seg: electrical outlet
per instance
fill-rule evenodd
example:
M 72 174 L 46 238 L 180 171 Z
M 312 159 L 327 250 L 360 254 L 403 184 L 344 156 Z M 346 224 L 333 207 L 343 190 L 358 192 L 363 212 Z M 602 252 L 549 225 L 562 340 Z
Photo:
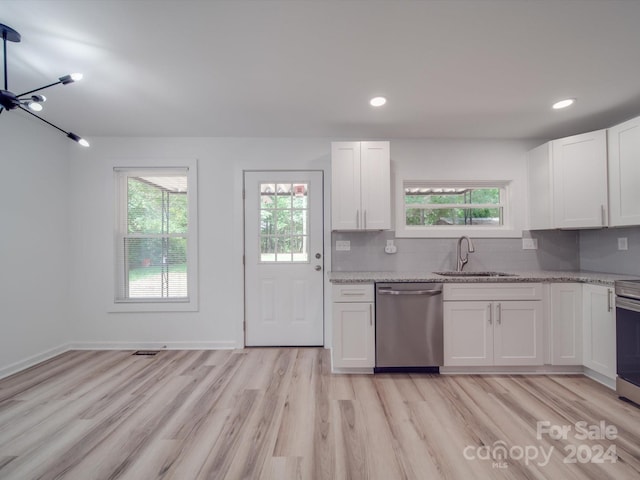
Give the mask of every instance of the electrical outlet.
M 538 248 L 538 240 L 534 238 L 523 238 L 522 241 L 522 249 L 527 250 L 534 250 Z
M 618 250 L 628 250 L 628 242 L 627 237 L 621 237 L 617 239 L 618 245 Z
M 336 251 L 349 251 L 351 250 L 350 245 L 350 241 L 348 240 L 337 240 L 335 246 Z
M 397 248 L 394 243 L 394 239 L 388 239 L 386 242 L 386 247 L 385 245 L 384 251 L 388 254 L 394 254 L 397 252 Z

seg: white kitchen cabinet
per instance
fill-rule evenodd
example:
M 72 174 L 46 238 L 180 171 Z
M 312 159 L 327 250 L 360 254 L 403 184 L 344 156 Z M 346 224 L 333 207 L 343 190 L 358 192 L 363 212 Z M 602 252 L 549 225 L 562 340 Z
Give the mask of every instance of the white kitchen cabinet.
M 614 292 L 612 288 L 584 283 L 582 292 L 583 296 L 583 365 L 613 380 L 616 376 L 616 333 L 615 302 Z
M 608 199 L 607 190 L 607 150 L 606 129 L 578 135 L 552 141 L 554 226 L 557 228 L 583 228 L 607 226 Z
M 616 126 L 608 130 L 608 149 L 610 226 L 617 226 L 640 225 L 640 116 L 631 120 Z
M 484 301 L 446 301 L 443 308 L 444 316 L 444 366 L 486 366 L 493 365 L 493 344 L 492 303 Z
M 374 288 L 373 284 L 341 284 L 332 286 L 332 296 L 333 306 L 332 310 L 333 326 L 332 360 L 333 369 L 366 368 L 374 369 L 375 363 L 375 339 Z
M 528 152 L 527 157 L 528 199 L 528 228 L 532 230 L 537 230 L 550 229 L 554 228 L 553 209 L 553 170 L 551 146 L 551 142 L 548 142 Z
M 494 365 L 542 365 L 544 361 L 543 334 L 543 309 L 541 301 L 505 301 L 494 303 Z
M 543 336 L 543 308 L 541 300 L 541 284 L 511 283 L 503 284 L 445 284 L 444 291 L 444 366 L 493 366 L 542 365 L 544 361 Z M 526 300 L 516 300 L 520 296 Z M 468 293 L 465 300 L 465 289 Z
M 336 231 L 345 230 L 349 231 L 368 230 L 387 230 L 391 228 L 390 161 L 390 144 L 386 141 L 374 142 L 332 142 L 332 174 L 331 187 L 332 203 L 331 208 L 332 230 Z
M 550 336 L 549 341 L 552 365 L 582 365 L 583 361 L 582 353 L 583 345 L 582 331 L 583 327 L 582 302 L 582 284 L 576 283 L 555 283 L 550 285 Z

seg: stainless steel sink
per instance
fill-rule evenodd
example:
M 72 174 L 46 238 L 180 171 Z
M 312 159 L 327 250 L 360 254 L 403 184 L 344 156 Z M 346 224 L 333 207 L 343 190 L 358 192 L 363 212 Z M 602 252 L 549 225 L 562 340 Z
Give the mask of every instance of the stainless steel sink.
M 491 271 L 437 271 L 439 272 L 434 272 L 435 274 L 445 276 L 468 277 L 514 277 L 518 275 L 503 272 Z

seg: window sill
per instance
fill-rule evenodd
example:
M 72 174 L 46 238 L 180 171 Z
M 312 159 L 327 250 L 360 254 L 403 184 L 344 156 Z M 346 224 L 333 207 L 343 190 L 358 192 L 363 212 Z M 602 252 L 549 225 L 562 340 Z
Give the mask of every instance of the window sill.
M 477 227 L 471 228 L 461 227 L 448 227 L 414 228 L 396 228 L 396 238 L 458 238 L 464 235 L 474 238 L 518 238 L 522 237 L 522 230 L 507 227 L 497 228 L 489 228 Z
M 198 301 L 186 299 L 188 300 L 162 301 L 147 300 L 135 301 L 116 301 L 109 306 L 108 313 L 125 313 L 148 312 L 153 312 L 157 313 L 166 312 L 193 312 L 198 311 Z

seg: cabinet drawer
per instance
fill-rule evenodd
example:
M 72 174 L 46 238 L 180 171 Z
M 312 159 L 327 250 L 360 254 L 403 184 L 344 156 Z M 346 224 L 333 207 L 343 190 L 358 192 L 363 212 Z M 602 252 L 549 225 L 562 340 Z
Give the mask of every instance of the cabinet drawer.
M 538 283 L 514 282 L 512 283 L 445 283 L 444 288 L 444 300 L 447 301 L 455 300 L 459 301 L 490 300 L 542 300 L 542 284 Z
M 374 284 L 334 284 L 332 287 L 332 302 L 374 302 Z

